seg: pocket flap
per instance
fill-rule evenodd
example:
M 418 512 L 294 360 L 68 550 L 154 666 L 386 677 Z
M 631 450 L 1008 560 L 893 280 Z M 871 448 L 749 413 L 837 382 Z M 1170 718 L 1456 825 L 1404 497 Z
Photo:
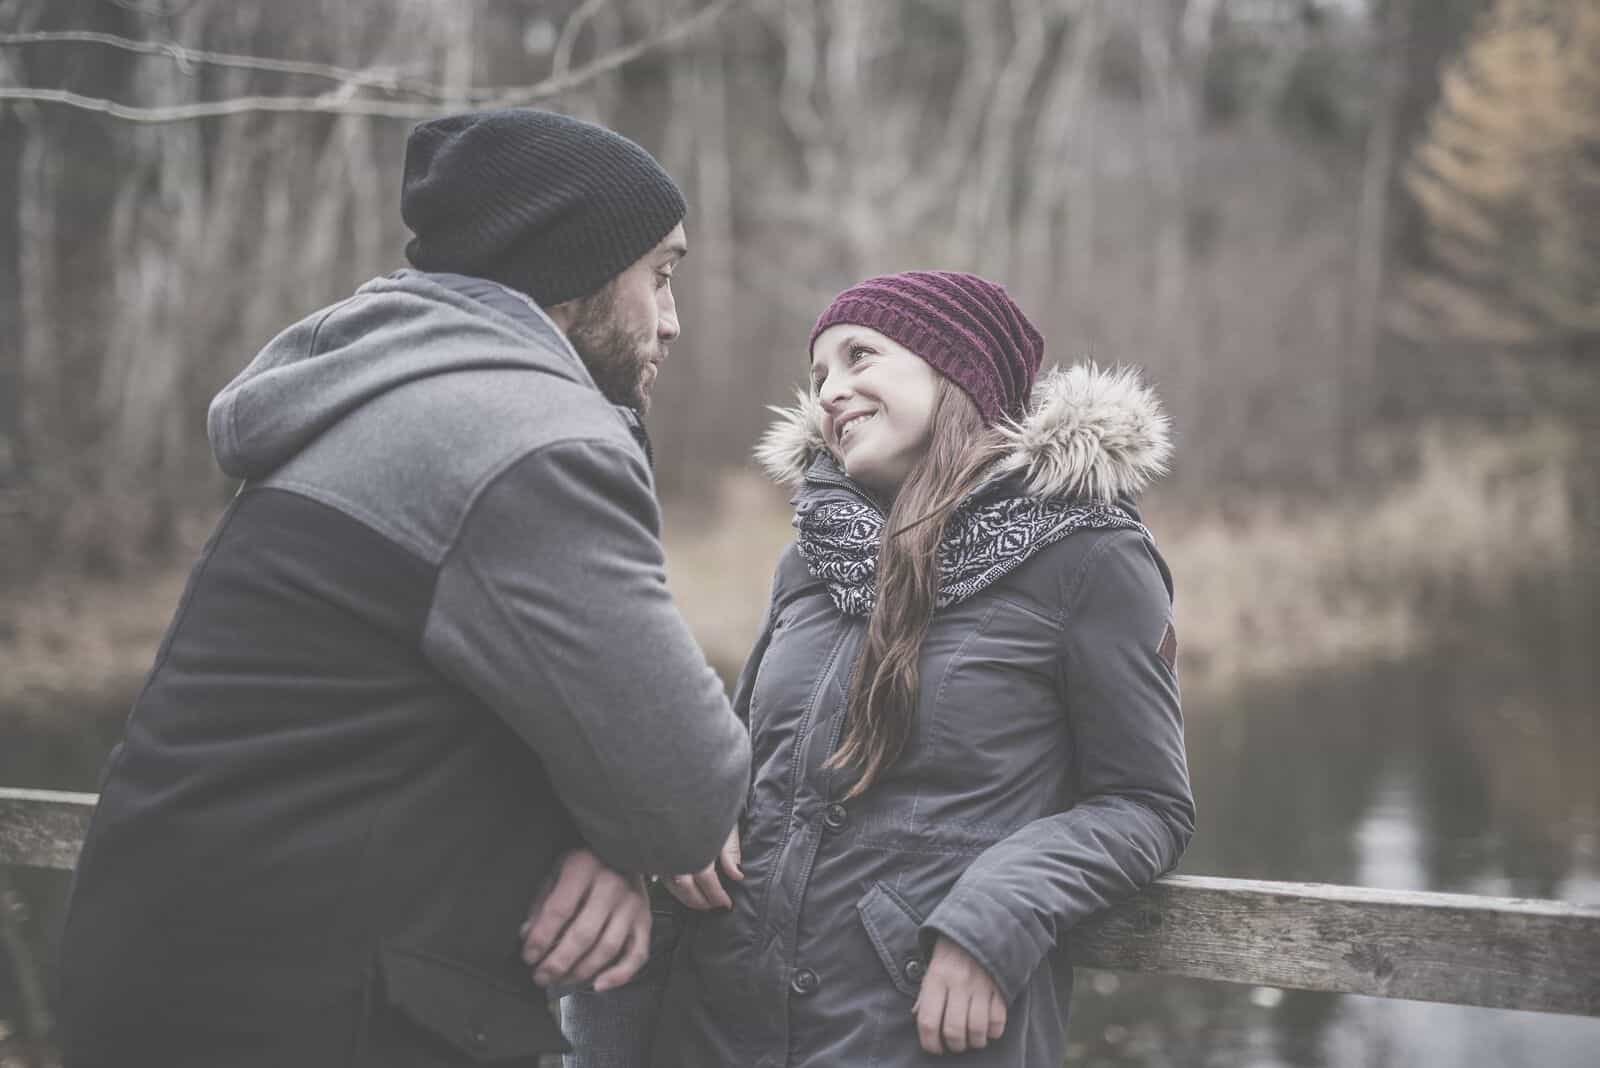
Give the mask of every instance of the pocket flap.
M 863 925 L 892 983 L 906 996 L 915 998 L 925 970 L 919 939 L 922 917 L 897 893 L 882 883 L 876 883 L 857 904 Z
M 512 989 L 466 965 L 415 950 L 386 946 L 379 953 L 386 1001 L 415 1024 L 474 1061 L 485 1063 L 531 1057 L 544 1052 L 567 1052 L 571 1049 L 553 1018 L 544 992 L 530 983 L 526 991 Z

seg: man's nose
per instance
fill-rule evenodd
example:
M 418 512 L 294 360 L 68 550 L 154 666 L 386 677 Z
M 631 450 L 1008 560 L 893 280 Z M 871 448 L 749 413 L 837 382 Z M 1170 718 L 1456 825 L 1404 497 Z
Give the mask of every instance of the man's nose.
M 662 342 L 670 343 L 676 340 L 681 332 L 674 302 L 669 298 L 662 309 L 658 321 L 658 337 Z

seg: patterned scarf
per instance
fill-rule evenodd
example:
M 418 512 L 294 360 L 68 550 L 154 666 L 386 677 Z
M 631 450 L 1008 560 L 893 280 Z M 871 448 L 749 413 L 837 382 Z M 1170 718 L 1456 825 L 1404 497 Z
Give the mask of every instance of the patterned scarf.
M 972 596 L 1020 566 L 1037 551 L 1079 530 L 1113 528 L 1138 530 L 1148 538 L 1150 531 L 1118 507 L 1099 504 L 1069 503 L 1016 495 L 983 503 L 971 500 L 957 507 L 937 551 L 941 577 L 936 607 L 943 608 Z M 836 607 L 847 615 L 869 617 L 876 603 L 875 574 L 885 517 L 877 507 L 862 501 L 836 499 L 796 513 L 794 524 L 799 532 L 798 549 L 812 574 L 825 582 Z

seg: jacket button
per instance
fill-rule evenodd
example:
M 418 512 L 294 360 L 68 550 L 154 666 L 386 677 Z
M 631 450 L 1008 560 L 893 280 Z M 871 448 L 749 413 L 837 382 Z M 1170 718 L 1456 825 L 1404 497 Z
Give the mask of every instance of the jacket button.
M 474 1051 L 483 1052 L 488 1050 L 490 1043 L 488 1034 L 480 1026 L 470 1029 L 466 1037 L 468 1046 Z
M 907 981 L 913 984 L 919 984 L 925 975 L 925 966 L 920 959 L 913 958 L 906 961 L 903 967 L 903 974 Z
M 815 992 L 820 987 L 820 978 L 813 970 L 801 968 L 794 973 L 791 980 L 791 989 L 796 995 L 807 996 Z
M 848 825 L 849 819 L 848 811 L 843 804 L 834 803 L 826 807 L 823 821 L 826 828 L 836 832 L 842 830 Z

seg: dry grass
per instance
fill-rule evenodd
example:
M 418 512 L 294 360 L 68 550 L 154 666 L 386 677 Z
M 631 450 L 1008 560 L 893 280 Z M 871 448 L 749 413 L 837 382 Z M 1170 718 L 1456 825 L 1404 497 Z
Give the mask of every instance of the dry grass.
M 787 491 L 775 486 L 752 471 L 742 471 L 723 480 L 715 503 L 709 508 L 670 504 L 665 510 L 664 523 L 669 585 L 712 663 L 732 685 L 762 624 L 776 561 L 793 537 Z
M 1463 587 L 1488 600 L 1524 576 L 1570 569 L 1578 559 L 1580 523 L 1575 511 L 1576 439 L 1545 426 L 1507 438 L 1435 428 L 1422 433 L 1414 472 L 1375 495 L 1291 511 L 1271 503 L 1223 504 L 1199 513 L 1162 511 L 1157 493 L 1148 519 L 1176 576 L 1182 670 L 1186 688 L 1214 690 L 1309 670 L 1406 656 L 1428 641 L 1424 608 L 1432 598 Z M 668 509 L 667 542 L 671 584 L 713 662 L 723 671 L 737 671 L 760 625 L 773 565 L 792 535 L 785 495 L 748 472 L 729 477 L 716 507 L 702 512 Z
M 149 666 L 168 621 L 179 599 L 187 573 L 185 565 L 155 569 L 119 580 L 87 580 L 79 576 L 47 575 L 10 594 L 0 615 L 0 709 L 24 716 L 43 715 L 61 703 L 77 706 L 89 701 L 130 701 Z
M 1179 584 L 1178 614 L 1186 685 L 1215 688 L 1329 667 L 1406 656 L 1430 641 L 1428 605 L 1467 590 L 1479 601 L 1497 602 L 1515 584 L 1531 576 L 1564 573 L 1577 565 L 1580 549 L 1575 436 L 1544 426 L 1516 436 L 1493 438 L 1435 427 L 1422 434 L 1416 471 L 1370 499 L 1336 501 L 1291 515 L 1269 503 L 1210 515 L 1150 516 Z

